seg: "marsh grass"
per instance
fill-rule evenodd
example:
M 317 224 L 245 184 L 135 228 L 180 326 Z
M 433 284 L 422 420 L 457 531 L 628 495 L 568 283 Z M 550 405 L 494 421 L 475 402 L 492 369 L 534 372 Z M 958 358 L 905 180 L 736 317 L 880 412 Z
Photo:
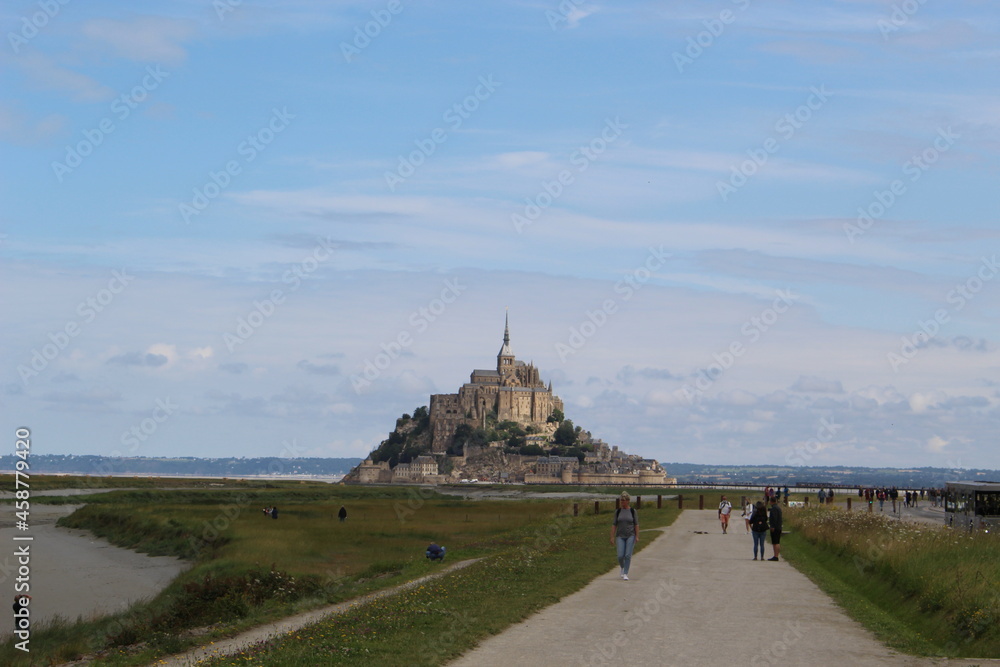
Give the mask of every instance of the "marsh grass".
M 117 544 L 152 554 L 188 557 L 193 564 L 152 601 L 133 606 L 128 612 L 96 621 L 33 626 L 30 657 L 14 649 L 12 640 L 0 646 L 0 665 L 54 664 L 87 656 L 95 664 L 122 665 L 148 664 L 155 657 L 228 635 L 251 626 L 325 604 L 338 602 L 416 578 L 435 569 L 424 557 L 424 548 L 432 540 L 448 546 L 448 562 L 508 550 L 568 508 L 564 501 L 459 501 L 441 498 L 429 490 L 327 488 L 247 491 L 118 491 L 89 498 L 88 504 L 60 523 L 89 530 Z M 267 518 L 261 510 L 267 505 L 279 505 L 278 519 Z M 341 524 L 336 515 L 341 503 L 348 507 L 348 520 Z
M 782 553 L 843 605 L 849 613 L 892 647 L 908 653 L 967 657 L 997 657 L 1000 653 L 1000 540 L 994 534 L 962 532 L 936 526 L 899 522 L 878 514 L 822 508 L 790 511 L 786 514 L 792 532 Z

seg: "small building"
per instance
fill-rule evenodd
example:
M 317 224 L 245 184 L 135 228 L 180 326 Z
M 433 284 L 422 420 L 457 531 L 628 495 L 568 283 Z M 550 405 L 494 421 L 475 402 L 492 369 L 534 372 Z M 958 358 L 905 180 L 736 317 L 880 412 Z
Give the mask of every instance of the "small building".
M 969 482 L 947 482 L 945 494 L 945 522 L 950 526 L 975 530 L 994 528 L 1000 528 L 1000 482 L 986 482 L 973 481 Z
M 572 469 L 579 465 L 579 460 L 575 457 L 554 456 L 538 457 L 535 466 L 535 474 L 554 477 L 561 477 L 563 469 L 568 466 Z

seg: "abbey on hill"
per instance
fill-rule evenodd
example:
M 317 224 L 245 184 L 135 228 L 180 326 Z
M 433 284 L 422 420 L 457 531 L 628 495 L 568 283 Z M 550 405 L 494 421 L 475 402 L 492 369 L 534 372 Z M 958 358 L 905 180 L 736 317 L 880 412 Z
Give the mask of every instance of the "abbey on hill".
M 430 396 L 430 423 L 432 434 L 432 452 L 444 453 L 452 442 L 458 425 L 464 423 L 475 426 L 485 426 L 487 415 L 492 412 L 500 422 L 511 421 L 524 425 L 540 426 L 546 424 L 555 410 L 563 411 L 563 402 L 552 393 L 551 381 L 547 388 L 541 380 L 538 369 L 515 358 L 510 346 L 509 322 L 505 316 L 505 326 L 502 346 L 497 356 L 496 370 L 473 370 L 468 381 L 454 394 L 436 394 Z
M 672 482 L 657 461 L 626 453 L 601 441 L 563 417 L 563 403 L 542 380 L 536 366 L 517 360 L 511 348 L 509 322 L 505 317 L 503 342 L 497 357 L 496 370 L 473 369 L 468 380 L 456 393 L 430 395 L 430 410 L 423 406 L 397 420 L 396 429 L 343 481 L 358 483 L 444 483 L 464 479 L 499 482 L 588 484 L 659 485 Z

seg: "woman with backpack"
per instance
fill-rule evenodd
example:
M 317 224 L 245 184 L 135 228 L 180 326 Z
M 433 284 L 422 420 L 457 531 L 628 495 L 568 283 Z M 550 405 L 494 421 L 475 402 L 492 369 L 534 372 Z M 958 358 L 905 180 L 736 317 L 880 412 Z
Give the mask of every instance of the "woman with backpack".
M 760 561 L 764 561 L 764 554 L 765 536 L 769 528 L 766 507 L 762 501 L 758 501 L 756 505 L 750 520 L 751 533 L 753 537 L 753 550 L 754 556 L 753 560 L 758 560 L 757 554 L 759 545 Z
M 638 540 L 639 529 L 636 510 L 630 507 L 630 495 L 624 491 L 619 496 L 619 507 L 615 512 L 610 535 L 612 545 L 616 546 L 617 558 L 621 569 L 620 578 L 628 582 L 628 575 L 633 549 Z

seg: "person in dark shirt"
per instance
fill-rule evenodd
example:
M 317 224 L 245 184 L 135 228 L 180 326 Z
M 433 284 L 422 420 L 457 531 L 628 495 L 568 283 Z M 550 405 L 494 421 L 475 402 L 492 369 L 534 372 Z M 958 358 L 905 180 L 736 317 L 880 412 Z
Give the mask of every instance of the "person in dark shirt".
M 347 515 L 347 511 L 345 506 L 341 506 L 340 511 L 339 509 L 338 515 L 340 522 L 342 522 L 346 521 Z
M 782 529 L 782 510 L 777 502 L 777 498 L 771 498 L 771 504 L 769 516 L 769 525 L 771 538 L 774 554 L 770 561 L 778 561 L 780 553 L 780 541 Z

